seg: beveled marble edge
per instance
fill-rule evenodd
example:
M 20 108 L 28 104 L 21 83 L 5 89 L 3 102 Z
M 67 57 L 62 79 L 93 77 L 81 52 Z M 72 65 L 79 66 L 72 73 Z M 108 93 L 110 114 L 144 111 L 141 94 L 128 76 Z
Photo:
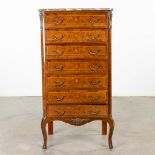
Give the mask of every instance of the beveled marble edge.
M 81 10 L 86 11 L 93 11 L 97 10 L 102 11 L 113 11 L 113 9 L 111 8 L 58 8 L 60 9 L 56 8 L 51 8 L 53 9 L 39 9 L 39 12 L 50 11 L 83 11 Z

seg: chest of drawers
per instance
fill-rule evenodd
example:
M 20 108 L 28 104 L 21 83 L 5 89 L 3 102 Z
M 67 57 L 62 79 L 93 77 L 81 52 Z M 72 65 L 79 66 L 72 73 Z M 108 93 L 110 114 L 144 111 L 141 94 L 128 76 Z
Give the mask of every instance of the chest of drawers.
M 109 124 L 109 131 L 108 138 L 109 148 L 112 149 L 112 137 L 114 126 L 114 122 L 112 116 L 111 71 L 111 23 L 112 9 L 96 9 L 71 10 L 73 9 L 65 10 L 59 10 L 43 9 L 40 10 L 41 32 L 41 42 L 42 64 L 42 85 L 43 107 L 43 118 L 41 123 L 41 127 L 44 141 L 43 148 L 46 149 L 47 145 L 47 139 L 46 126 L 48 123 L 48 133 L 53 135 L 53 121 L 58 120 L 74 125 L 79 126 L 95 120 L 102 120 L 102 135 L 107 134 L 107 124 Z

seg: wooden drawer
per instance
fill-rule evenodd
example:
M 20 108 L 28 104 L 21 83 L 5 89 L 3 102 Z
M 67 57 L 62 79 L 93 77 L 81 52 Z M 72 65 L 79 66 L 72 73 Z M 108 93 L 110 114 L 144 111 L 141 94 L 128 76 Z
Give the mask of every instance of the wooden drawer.
M 91 76 L 93 77 L 87 76 L 70 76 L 68 77 L 48 77 L 47 80 L 47 86 L 49 91 L 53 90 L 57 90 L 80 89 L 107 89 L 108 85 L 108 76 L 101 76 L 103 77 L 95 76 Z
M 108 30 L 106 29 L 101 30 L 97 29 L 91 30 L 77 30 L 73 29 L 75 30 L 46 30 L 45 39 L 46 43 L 77 43 L 81 42 L 88 43 L 104 43 L 108 41 Z
M 108 91 L 106 90 L 90 91 L 86 90 L 88 91 L 81 90 L 77 91 L 79 90 L 76 90 L 72 91 L 66 91 L 54 92 L 50 92 L 49 90 L 48 95 L 48 104 L 74 104 L 72 103 L 77 104 L 107 104 L 108 102 Z
M 85 61 L 74 61 L 70 60 L 66 61 L 53 61 L 55 60 L 48 62 L 47 65 L 47 69 L 48 73 L 57 74 L 78 74 L 91 73 L 95 74 L 93 73 L 98 73 L 107 74 L 108 66 L 108 65 L 107 61 L 97 61 L 99 62 L 95 61 L 91 62 Z
M 97 46 L 80 46 L 74 45 L 70 46 L 64 45 L 65 46 L 55 45 L 47 45 L 46 48 L 46 58 L 49 59 L 107 59 L 108 57 L 108 52 L 107 45 Z
M 65 118 L 66 117 L 84 117 L 101 118 L 108 117 L 108 106 L 106 105 L 50 105 L 49 104 L 48 109 L 47 115 L 50 117 Z
M 107 28 L 108 26 L 108 18 L 107 14 L 103 13 L 98 15 L 96 14 L 86 14 L 84 15 L 80 14 L 78 15 L 74 13 L 67 14 L 59 13 L 52 13 L 50 14 L 46 14 L 45 17 L 45 29 L 54 28 L 68 28 L 75 27 L 73 28 L 80 27 L 94 27 L 92 28 L 98 27 Z

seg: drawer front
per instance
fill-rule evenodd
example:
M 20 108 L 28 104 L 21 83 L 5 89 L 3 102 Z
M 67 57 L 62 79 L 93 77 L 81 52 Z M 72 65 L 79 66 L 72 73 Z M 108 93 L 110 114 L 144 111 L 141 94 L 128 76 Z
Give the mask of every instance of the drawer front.
M 46 43 L 63 43 L 67 42 L 72 43 L 80 42 L 89 43 L 103 43 L 108 41 L 108 31 L 106 29 L 100 30 L 84 30 L 80 29 L 82 30 L 58 30 L 60 31 L 56 30 L 46 30 L 46 34 L 45 37 Z
M 103 77 L 95 76 L 90 77 L 86 76 L 73 76 L 69 77 L 48 77 L 47 80 L 47 86 L 49 91 L 52 90 L 57 90 L 80 89 L 107 89 L 108 83 L 108 76 L 101 76 Z
M 108 18 L 106 14 L 96 15 L 80 15 L 72 14 L 74 15 L 58 14 L 49 14 L 45 15 L 45 29 L 52 28 L 63 28 L 80 27 L 98 27 L 107 28 L 108 26 Z
M 84 61 L 73 61 L 70 60 L 66 61 L 62 61 L 60 62 L 56 61 L 48 62 L 47 67 L 47 69 L 48 73 L 57 74 L 77 74 L 92 73 L 90 74 L 98 73 L 107 74 L 108 66 L 108 65 L 107 61 L 90 62 Z
M 77 104 L 107 104 L 108 102 L 108 91 L 106 90 L 90 91 L 86 91 L 82 90 L 78 91 L 79 90 L 74 90 L 72 91 L 66 91 L 62 92 L 64 91 L 56 92 L 48 92 L 48 104 L 74 104 L 72 103 Z
M 50 46 L 46 46 L 46 55 L 47 59 L 106 59 L 108 58 L 108 54 L 107 45 L 97 46 L 75 46 L 77 45 L 68 46 L 64 45 L 66 46 L 52 45 L 54 46 L 48 45 Z
M 48 112 L 47 112 L 49 117 L 55 117 L 59 118 L 58 117 L 62 118 L 69 117 L 83 117 L 100 118 L 107 117 L 108 115 L 108 106 L 106 105 L 49 105 L 48 108 Z

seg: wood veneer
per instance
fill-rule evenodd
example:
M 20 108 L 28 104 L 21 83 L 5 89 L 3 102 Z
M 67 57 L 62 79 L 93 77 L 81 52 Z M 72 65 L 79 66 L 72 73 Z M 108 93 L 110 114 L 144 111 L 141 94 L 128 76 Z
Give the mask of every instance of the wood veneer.
M 107 123 L 110 125 L 108 138 L 109 148 L 113 149 L 112 138 L 114 127 L 114 121 L 112 117 L 112 104 L 111 59 L 111 25 L 112 9 L 92 9 L 76 10 L 72 9 L 66 10 L 58 10 L 44 9 L 40 10 L 41 32 L 41 43 L 42 65 L 42 85 L 43 107 L 43 116 L 41 126 L 44 141 L 43 148 L 47 149 L 47 139 L 46 126 L 48 123 L 48 133 L 53 135 L 53 121 L 57 120 L 65 122 L 76 126 L 83 125 L 89 122 L 97 120 L 102 120 L 102 133 L 103 135 L 107 134 Z

